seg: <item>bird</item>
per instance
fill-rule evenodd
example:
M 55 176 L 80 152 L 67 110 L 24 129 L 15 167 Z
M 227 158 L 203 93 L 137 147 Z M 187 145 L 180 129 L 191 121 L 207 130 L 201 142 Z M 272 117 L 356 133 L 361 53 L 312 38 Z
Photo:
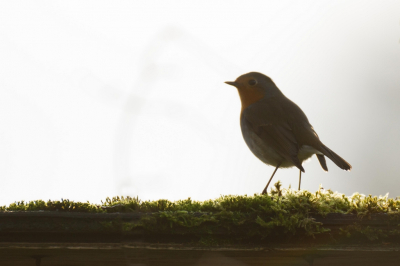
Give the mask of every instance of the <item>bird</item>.
M 302 163 L 316 153 L 316 155 L 323 170 L 327 172 L 328 168 L 326 163 L 325 156 L 335 163 L 340 168 L 349 172 L 353 167 L 346 161 L 322 143 L 313 127 L 309 122 L 307 117 L 297 104 L 286 97 L 276 85 L 270 77 L 258 72 L 252 72 L 239 76 L 234 82 L 228 81 L 224 83 L 231 85 L 237 88 L 241 102 L 240 124 L 243 137 L 245 142 L 254 155 L 264 163 L 276 167 L 262 193 L 266 195 L 269 184 L 279 168 L 284 168 L 297 167 L 299 170 L 299 191 L 301 186 L 301 174 L 305 172 Z

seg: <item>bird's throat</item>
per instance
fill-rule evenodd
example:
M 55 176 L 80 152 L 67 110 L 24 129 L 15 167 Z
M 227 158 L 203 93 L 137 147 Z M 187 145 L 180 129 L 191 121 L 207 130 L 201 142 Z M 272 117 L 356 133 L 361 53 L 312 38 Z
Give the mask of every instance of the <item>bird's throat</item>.
M 255 88 L 253 89 L 245 88 L 247 89 L 238 89 L 239 95 L 241 100 L 242 108 L 242 112 L 249 106 L 254 103 L 257 102 L 263 98 L 264 98 L 264 93 Z

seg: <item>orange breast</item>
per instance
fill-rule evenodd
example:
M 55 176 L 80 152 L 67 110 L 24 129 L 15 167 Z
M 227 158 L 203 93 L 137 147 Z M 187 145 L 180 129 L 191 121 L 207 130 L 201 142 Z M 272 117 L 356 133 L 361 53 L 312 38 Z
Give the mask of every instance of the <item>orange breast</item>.
M 256 88 L 243 88 L 245 89 L 240 88 L 238 90 L 241 101 L 242 107 L 242 111 L 244 110 L 250 105 L 261 100 L 264 96 L 264 95 L 261 91 Z

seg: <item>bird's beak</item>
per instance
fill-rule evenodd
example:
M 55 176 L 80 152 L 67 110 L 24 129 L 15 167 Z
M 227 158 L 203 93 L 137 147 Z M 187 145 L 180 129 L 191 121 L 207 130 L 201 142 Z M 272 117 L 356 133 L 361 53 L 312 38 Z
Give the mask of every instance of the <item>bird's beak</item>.
M 238 85 L 238 83 L 234 82 L 227 81 L 226 83 L 225 81 L 226 84 L 231 85 L 237 87 Z

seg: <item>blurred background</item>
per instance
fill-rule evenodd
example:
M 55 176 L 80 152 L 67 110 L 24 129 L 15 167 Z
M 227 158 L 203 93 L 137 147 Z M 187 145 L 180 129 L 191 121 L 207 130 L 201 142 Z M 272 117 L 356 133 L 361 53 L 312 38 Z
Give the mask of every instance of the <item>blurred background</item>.
M 98 202 L 108 196 L 122 195 L 137 196 L 142 199 L 210 199 L 226 194 L 252 194 L 261 192 L 274 169 L 262 163 L 250 152 L 242 138 L 239 122 L 240 102 L 236 89 L 223 83 L 251 71 L 262 72 L 272 78 L 285 95 L 301 107 L 325 144 L 353 165 L 352 172 L 341 171 L 328 159 L 329 172 L 324 174 L 315 156 L 303 165 L 306 171 L 302 179 L 302 188 L 314 191 L 320 186 L 349 195 L 356 192 L 394 197 L 400 195 L 399 157 L 400 153 L 400 1 L 101 1 L 2 1 L 0 7 L 0 206 L 21 200 L 68 198 L 72 200 Z M 298 188 L 298 169 L 278 170 L 272 183 L 281 180 L 284 187 Z

